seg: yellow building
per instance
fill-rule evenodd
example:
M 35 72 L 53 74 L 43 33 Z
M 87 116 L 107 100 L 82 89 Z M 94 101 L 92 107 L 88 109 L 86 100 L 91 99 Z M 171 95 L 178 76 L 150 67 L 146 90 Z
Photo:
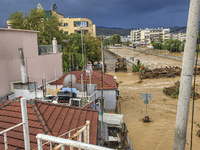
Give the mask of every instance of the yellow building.
M 63 32 L 68 32 L 68 34 L 75 33 L 81 33 L 81 30 L 83 34 L 91 33 L 91 36 L 96 37 L 96 28 L 95 24 L 92 24 L 92 21 L 90 19 L 84 18 L 75 18 L 67 17 L 69 18 L 64 18 L 64 15 L 61 14 L 57 12 L 57 7 L 55 3 L 53 3 L 51 9 L 52 10 L 44 10 L 46 14 L 46 18 L 51 17 L 51 15 L 54 15 L 58 17 L 60 23 L 59 24 L 59 29 L 65 31 Z M 43 9 L 40 3 L 37 5 L 37 9 L 39 10 L 43 10 Z M 7 21 L 7 25 L 12 24 L 12 22 L 13 21 L 9 20 Z
M 96 37 L 96 27 L 92 22 L 90 19 L 84 18 L 75 18 L 67 17 L 69 18 L 64 18 L 64 15 L 61 14 L 56 12 L 57 11 L 52 11 L 52 14 L 57 16 L 59 20 L 60 24 L 59 22 L 59 29 L 63 30 L 64 31 L 69 33 L 67 34 L 76 33 L 81 33 L 81 30 L 83 34 L 85 34 L 89 33 L 92 35 L 90 36 Z

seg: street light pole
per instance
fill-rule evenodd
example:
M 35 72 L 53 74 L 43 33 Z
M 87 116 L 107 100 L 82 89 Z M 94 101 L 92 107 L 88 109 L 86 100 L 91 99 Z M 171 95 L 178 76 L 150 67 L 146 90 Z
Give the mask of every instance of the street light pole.
M 104 59 L 104 52 L 103 39 L 103 35 L 101 38 L 101 45 L 102 59 L 102 72 L 105 73 L 105 69 L 104 62 L 105 64 Z
M 67 42 L 65 43 L 69 42 L 69 52 L 70 66 L 70 73 L 72 71 L 72 67 L 71 56 L 70 43 L 70 39 L 66 40 L 62 40 L 62 42 Z M 72 87 L 72 73 L 70 74 L 71 82 L 71 86 L 70 84 L 71 88 L 71 95 L 72 101 L 71 102 L 73 102 L 73 98 Z M 71 105 L 70 101 L 69 100 L 70 105 Z
M 82 26 L 80 27 L 81 31 L 81 39 L 82 51 L 82 60 L 83 66 L 82 70 L 84 70 L 84 63 L 83 50 L 83 39 L 82 30 Z
M 132 41 L 132 68 L 133 66 L 133 39 Z

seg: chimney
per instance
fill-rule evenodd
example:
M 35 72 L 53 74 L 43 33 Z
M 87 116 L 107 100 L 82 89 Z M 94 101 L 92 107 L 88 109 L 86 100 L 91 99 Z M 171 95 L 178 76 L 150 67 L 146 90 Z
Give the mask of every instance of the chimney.
M 53 51 L 53 53 L 57 53 L 58 52 L 57 47 L 57 41 L 55 37 L 54 37 L 52 41 Z
M 8 29 L 12 29 L 12 24 L 8 24 L 7 27 Z
M 20 61 L 21 73 L 22 83 L 27 83 L 27 81 L 26 72 L 24 59 L 23 48 L 19 48 L 18 50 L 19 50 L 20 57 Z

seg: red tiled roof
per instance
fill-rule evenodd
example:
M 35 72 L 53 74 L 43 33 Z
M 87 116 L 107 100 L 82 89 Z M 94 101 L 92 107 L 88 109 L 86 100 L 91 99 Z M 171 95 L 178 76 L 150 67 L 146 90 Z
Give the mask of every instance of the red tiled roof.
M 115 81 L 113 76 L 112 75 L 104 74 L 103 75 L 103 89 L 117 89 L 116 81 Z M 83 74 L 83 71 L 73 71 L 71 72 L 70 72 L 66 74 L 62 77 L 58 79 L 59 80 L 53 82 L 52 85 L 63 85 L 63 81 L 66 76 L 72 73 L 73 74 L 76 76 L 76 83 L 81 83 L 81 74 Z M 93 70 L 91 77 L 91 84 L 97 84 L 97 89 L 101 89 L 101 72 Z M 90 77 L 86 75 L 85 70 L 84 73 L 84 77 L 82 78 L 86 78 L 86 81 L 88 85 L 90 82 Z
M 37 101 L 27 101 L 27 105 L 29 132 L 31 149 L 37 148 L 37 142 L 36 135 L 39 133 L 51 135 L 55 136 L 59 136 L 64 133 L 68 131 L 84 125 L 86 123 L 86 119 L 90 121 L 90 143 L 96 145 L 97 143 L 97 129 L 98 115 L 98 111 L 89 109 L 86 109 L 55 104 L 45 102 Z M 6 129 L 22 122 L 21 113 L 21 109 L 20 102 L 16 102 L 6 101 L 4 104 L 0 103 L 0 132 Z M 7 132 L 8 149 L 24 149 L 24 144 L 23 129 L 21 125 L 19 127 Z M 0 149 L 4 149 L 4 140 L 3 135 L 0 135 Z M 68 133 L 67 135 L 62 138 L 68 138 Z M 72 135 L 76 132 L 74 131 L 70 133 Z M 83 135 L 82 138 L 83 141 Z M 45 145 L 44 148 L 45 150 Z

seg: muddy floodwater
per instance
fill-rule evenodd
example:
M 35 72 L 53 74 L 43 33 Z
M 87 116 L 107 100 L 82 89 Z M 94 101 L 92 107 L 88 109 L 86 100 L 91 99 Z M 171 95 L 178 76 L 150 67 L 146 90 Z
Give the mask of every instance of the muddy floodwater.
M 131 143 L 133 143 L 133 150 L 172 150 L 173 148 L 174 132 L 176 116 L 177 106 L 178 99 L 173 99 L 167 96 L 163 92 L 163 88 L 166 87 L 173 86 L 175 82 L 180 80 L 180 76 L 172 78 L 146 79 L 142 80 L 142 82 L 139 82 L 139 78 L 137 73 L 132 73 L 129 66 L 128 73 L 120 72 L 115 72 L 113 67 L 116 61 L 114 57 L 107 53 L 105 54 L 106 62 L 108 68 L 107 73 L 112 75 L 117 76 L 117 81 L 119 84 L 120 93 L 120 97 L 117 104 L 121 105 L 121 112 L 124 116 L 126 123 L 128 127 L 128 131 L 130 135 Z M 134 50 L 133 55 L 135 59 L 140 59 L 141 62 L 145 64 L 150 64 L 157 65 L 157 67 L 163 67 L 167 65 L 174 66 L 182 66 L 181 62 L 173 60 L 161 58 L 156 56 L 143 54 L 135 51 Z M 200 125 L 200 99 L 196 99 L 195 102 L 194 124 L 193 137 L 193 150 L 200 150 L 200 138 L 195 135 L 200 128 L 196 125 L 199 123 Z M 146 106 L 142 97 L 142 93 L 151 93 L 151 99 L 147 107 L 147 114 L 153 122 L 148 123 L 144 123 L 140 120 L 146 115 Z M 192 99 L 191 99 L 188 125 L 186 146 L 186 150 L 190 150 L 191 129 L 191 125 Z M 121 49 L 117 52 L 127 58 L 132 56 L 132 51 L 129 49 Z M 196 91 L 200 94 L 200 76 L 197 76 L 196 83 Z M 118 49 L 113 49 L 111 50 L 115 51 Z

